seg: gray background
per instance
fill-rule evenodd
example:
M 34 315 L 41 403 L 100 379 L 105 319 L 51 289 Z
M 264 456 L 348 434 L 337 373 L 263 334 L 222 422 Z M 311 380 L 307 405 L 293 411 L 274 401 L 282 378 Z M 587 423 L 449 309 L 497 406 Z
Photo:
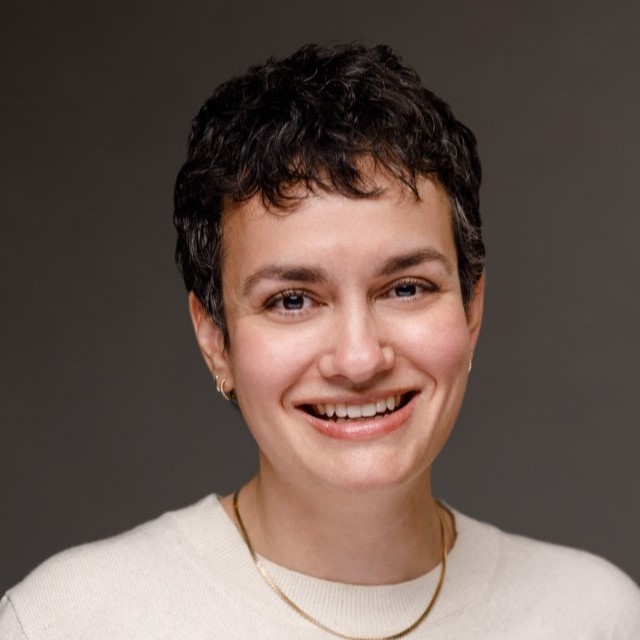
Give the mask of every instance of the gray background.
M 307 41 L 363 39 L 390 43 L 418 70 L 427 85 L 450 101 L 457 115 L 477 133 L 485 172 L 482 200 L 489 254 L 489 279 L 485 323 L 465 405 L 453 438 L 435 469 L 436 492 L 460 509 L 513 531 L 590 550 L 607 557 L 640 580 L 638 450 L 640 446 L 637 266 L 640 84 L 638 80 L 640 13 L 638 2 L 346 2 L 290 2 L 18 3 L 2 8 L 1 171 L 2 348 L 0 390 L 0 518 L 0 593 L 49 555 L 65 547 L 112 534 L 214 491 L 229 492 L 246 479 L 255 467 L 256 454 L 238 415 L 218 398 L 192 338 L 183 286 L 173 263 L 172 186 L 183 157 L 190 119 L 217 83 L 272 54 L 286 54 Z

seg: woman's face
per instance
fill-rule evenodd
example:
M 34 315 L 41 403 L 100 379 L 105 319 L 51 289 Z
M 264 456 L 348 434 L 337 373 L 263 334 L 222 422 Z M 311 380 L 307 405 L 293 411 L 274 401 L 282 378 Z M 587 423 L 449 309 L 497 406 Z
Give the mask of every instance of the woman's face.
M 226 213 L 223 228 L 223 292 L 230 344 L 225 351 L 220 330 L 210 322 L 192 296 L 191 306 L 198 339 L 212 371 L 226 378 L 225 389 L 234 388 L 244 417 L 261 451 L 261 471 L 278 474 L 283 481 L 314 483 L 343 490 L 370 490 L 396 486 L 426 474 L 449 434 L 461 404 L 482 314 L 482 281 L 467 310 L 463 307 L 448 197 L 436 182 L 424 178 L 419 182 L 420 200 L 385 174 L 376 174 L 375 181 L 385 191 L 373 199 L 350 199 L 338 194 L 310 194 L 292 213 L 268 212 L 256 197 Z

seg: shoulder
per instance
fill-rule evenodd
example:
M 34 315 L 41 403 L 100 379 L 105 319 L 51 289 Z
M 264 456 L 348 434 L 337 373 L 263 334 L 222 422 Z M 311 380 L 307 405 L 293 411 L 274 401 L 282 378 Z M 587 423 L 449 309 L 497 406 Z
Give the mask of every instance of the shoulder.
M 184 524 L 189 522 L 189 518 L 205 503 L 206 499 L 201 502 L 181 510 L 166 513 L 159 517 L 113 537 L 68 549 L 51 557 L 34 570 L 26 579 L 11 591 L 16 596 L 27 592 L 33 594 L 49 589 L 53 586 L 63 587 L 66 593 L 75 590 L 84 590 L 91 586 L 102 587 L 117 577 L 120 589 L 129 583 L 139 585 L 141 580 L 152 579 L 154 573 L 174 564 L 178 560 L 184 562 L 189 555 L 189 541 L 184 532 Z
M 583 633 L 582 637 L 640 638 L 640 589 L 629 576 L 608 561 L 591 553 L 504 532 L 464 516 L 459 516 L 462 526 L 471 531 L 492 529 L 497 548 L 492 578 L 488 583 L 486 595 L 491 601 L 507 603 L 510 610 L 523 618 L 532 619 L 555 629 L 565 629 L 567 633 Z
M 83 630 L 87 637 L 89 628 L 99 628 L 102 623 L 111 627 L 111 637 L 118 637 L 117 629 L 113 629 L 114 621 L 151 614 L 165 618 L 173 602 L 179 602 L 203 570 L 191 539 L 199 535 L 198 527 L 216 500 L 211 495 L 200 502 L 179 511 L 171 512 L 115 537 L 69 549 L 52 557 L 37 568 L 22 582 L 9 590 L 5 599 L 5 615 L 15 617 L 22 627 L 26 638 L 82 637 Z M 69 632 L 72 624 L 75 636 Z
M 528 581 L 538 581 L 555 585 L 556 590 L 566 590 L 568 594 L 578 593 L 584 597 L 602 591 L 620 596 L 638 597 L 640 593 L 637 585 L 622 571 L 607 560 L 590 552 L 556 544 L 545 542 L 514 534 L 501 532 L 500 538 L 501 552 L 501 562 L 499 569 L 502 574 L 514 579 L 521 575 L 527 576 Z

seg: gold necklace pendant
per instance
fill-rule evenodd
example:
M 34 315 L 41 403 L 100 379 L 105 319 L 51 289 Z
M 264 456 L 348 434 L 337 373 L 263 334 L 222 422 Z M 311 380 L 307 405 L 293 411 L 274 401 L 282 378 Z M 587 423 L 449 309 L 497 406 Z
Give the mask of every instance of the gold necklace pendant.
M 276 595 L 300 616 L 317 627 L 329 633 L 345 640 L 396 640 L 406 636 L 417 628 L 427 617 L 433 608 L 438 598 L 443 584 L 446 571 L 446 562 L 447 554 L 445 536 L 445 525 L 442 513 L 443 507 L 436 501 L 438 517 L 439 516 L 442 551 L 440 576 L 434 592 L 425 609 L 421 614 L 412 624 L 400 631 L 391 635 L 374 637 L 364 637 L 340 632 L 325 625 L 302 609 L 287 596 L 280 588 L 260 560 L 257 555 L 240 514 L 238 503 L 239 489 L 233 494 L 233 506 L 241 534 L 248 549 L 255 565 L 263 578 Z

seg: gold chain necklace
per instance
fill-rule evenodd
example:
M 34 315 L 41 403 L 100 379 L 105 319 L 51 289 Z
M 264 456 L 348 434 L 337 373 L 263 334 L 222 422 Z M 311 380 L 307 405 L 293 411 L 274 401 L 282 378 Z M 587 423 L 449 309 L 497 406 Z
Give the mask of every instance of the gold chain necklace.
M 239 489 L 233 495 L 233 506 L 242 536 L 257 569 L 274 593 L 299 615 L 312 624 L 329 633 L 347 640 L 396 640 L 407 635 L 417 628 L 426 618 L 434 607 L 440 593 L 446 572 L 446 562 L 447 554 L 445 536 L 445 526 L 442 511 L 443 507 L 436 501 L 438 517 L 439 518 L 442 550 L 440 576 L 434 592 L 426 608 L 414 622 L 403 630 L 388 636 L 370 637 L 363 637 L 340 632 L 325 625 L 295 604 L 279 587 L 260 560 L 257 555 L 241 517 L 238 505 Z

